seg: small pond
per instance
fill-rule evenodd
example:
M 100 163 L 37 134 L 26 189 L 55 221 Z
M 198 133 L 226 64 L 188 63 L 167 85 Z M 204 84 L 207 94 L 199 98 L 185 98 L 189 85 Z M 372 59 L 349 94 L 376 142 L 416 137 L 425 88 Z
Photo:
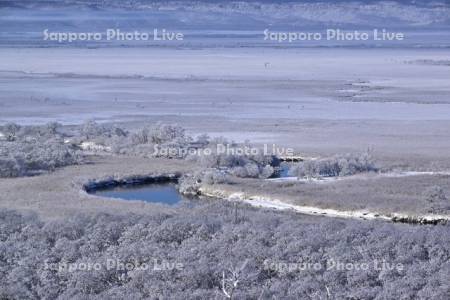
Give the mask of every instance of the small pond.
M 125 200 L 139 200 L 154 203 L 160 203 L 170 205 L 176 205 L 185 202 L 192 202 L 192 198 L 181 195 L 176 188 L 175 183 L 150 183 L 152 184 L 129 185 L 123 185 L 114 187 L 98 189 L 89 193 L 103 197 L 115 198 Z

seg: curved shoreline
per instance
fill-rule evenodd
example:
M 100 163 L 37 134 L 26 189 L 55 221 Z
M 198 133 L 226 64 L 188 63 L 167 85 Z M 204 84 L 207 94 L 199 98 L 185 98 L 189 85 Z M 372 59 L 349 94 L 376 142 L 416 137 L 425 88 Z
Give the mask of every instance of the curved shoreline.
M 345 211 L 333 209 L 325 209 L 317 207 L 295 205 L 284 202 L 277 199 L 273 199 L 256 195 L 250 196 L 244 194 L 246 193 L 231 193 L 223 190 L 213 189 L 203 187 L 199 189 L 201 195 L 216 198 L 225 199 L 229 201 L 238 201 L 243 202 L 255 207 L 269 208 L 279 210 L 291 210 L 303 214 L 309 215 L 351 219 L 368 220 L 380 220 L 398 223 L 416 224 L 425 225 L 430 224 L 434 225 L 441 224 L 447 224 L 450 220 L 450 216 L 444 215 L 422 215 L 412 216 L 398 213 L 386 214 L 375 212 L 355 210 L 357 211 Z
M 247 195 L 243 192 L 230 192 L 220 189 L 202 186 L 198 189 L 199 195 L 219 199 L 231 201 L 237 201 L 245 203 L 255 207 L 279 210 L 290 210 L 301 214 L 334 218 L 339 218 L 363 220 L 379 220 L 397 223 L 415 224 L 424 225 L 434 225 L 450 223 L 450 216 L 444 215 L 410 215 L 398 213 L 388 213 L 390 214 L 375 212 L 358 210 L 352 211 L 339 210 L 327 208 L 327 209 L 311 206 L 305 206 L 290 204 L 277 199 L 255 195 Z M 89 194 L 94 190 L 115 187 L 121 185 L 137 185 L 170 182 L 177 182 L 181 175 L 177 173 L 152 175 L 137 175 L 120 177 L 118 178 L 110 177 L 98 180 L 91 180 L 82 185 L 82 189 Z

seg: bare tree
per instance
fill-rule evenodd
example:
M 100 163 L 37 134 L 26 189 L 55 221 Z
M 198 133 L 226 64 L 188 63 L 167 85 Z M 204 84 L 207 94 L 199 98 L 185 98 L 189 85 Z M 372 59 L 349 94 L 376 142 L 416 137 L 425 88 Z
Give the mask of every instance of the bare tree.
M 243 264 L 239 267 L 236 267 L 232 266 L 223 271 L 222 274 L 221 289 L 224 295 L 227 299 L 234 299 L 233 297 L 238 287 L 242 273 L 246 266 L 249 260 L 245 260 Z

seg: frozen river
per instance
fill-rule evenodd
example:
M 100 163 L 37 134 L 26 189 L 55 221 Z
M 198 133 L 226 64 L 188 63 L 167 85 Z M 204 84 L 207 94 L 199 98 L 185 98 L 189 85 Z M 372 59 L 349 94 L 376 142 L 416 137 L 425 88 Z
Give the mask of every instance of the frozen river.
M 448 52 L 443 50 L 355 49 L 207 49 L 201 50 L 114 48 L 102 49 L 42 48 L 9 49 L 2 48 L 0 54 L 7 59 L 0 61 L 0 122 L 15 121 L 26 123 L 38 123 L 54 120 L 64 123 L 78 123 L 90 118 L 113 121 L 159 116 L 214 116 L 231 119 L 350 120 L 396 120 L 405 121 L 450 120 L 450 103 L 449 66 L 414 63 L 422 61 L 441 61 L 450 60 Z

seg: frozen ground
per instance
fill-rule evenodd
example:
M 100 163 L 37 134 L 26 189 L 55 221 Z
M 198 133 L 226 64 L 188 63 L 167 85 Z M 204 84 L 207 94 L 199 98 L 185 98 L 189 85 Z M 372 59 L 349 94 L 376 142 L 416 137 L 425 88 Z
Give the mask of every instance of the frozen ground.
M 448 160 L 450 143 L 450 68 L 444 64 L 430 64 L 410 63 L 416 61 L 445 61 L 450 58 L 446 49 L 259 49 L 248 48 L 189 50 L 185 49 L 129 48 L 86 49 L 72 48 L 27 48 L 21 49 L 1 48 L 0 55 L 9 59 L 0 60 L 0 122 L 40 123 L 53 120 L 68 124 L 78 123 L 90 117 L 109 122 L 125 122 L 131 127 L 145 120 L 175 122 L 187 127 L 192 133 L 207 132 L 212 135 L 225 135 L 241 141 L 247 139 L 293 147 L 304 153 L 332 153 L 372 147 L 388 160 L 402 164 L 405 158 L 427 168 L 434 160 L 437 165 Z

